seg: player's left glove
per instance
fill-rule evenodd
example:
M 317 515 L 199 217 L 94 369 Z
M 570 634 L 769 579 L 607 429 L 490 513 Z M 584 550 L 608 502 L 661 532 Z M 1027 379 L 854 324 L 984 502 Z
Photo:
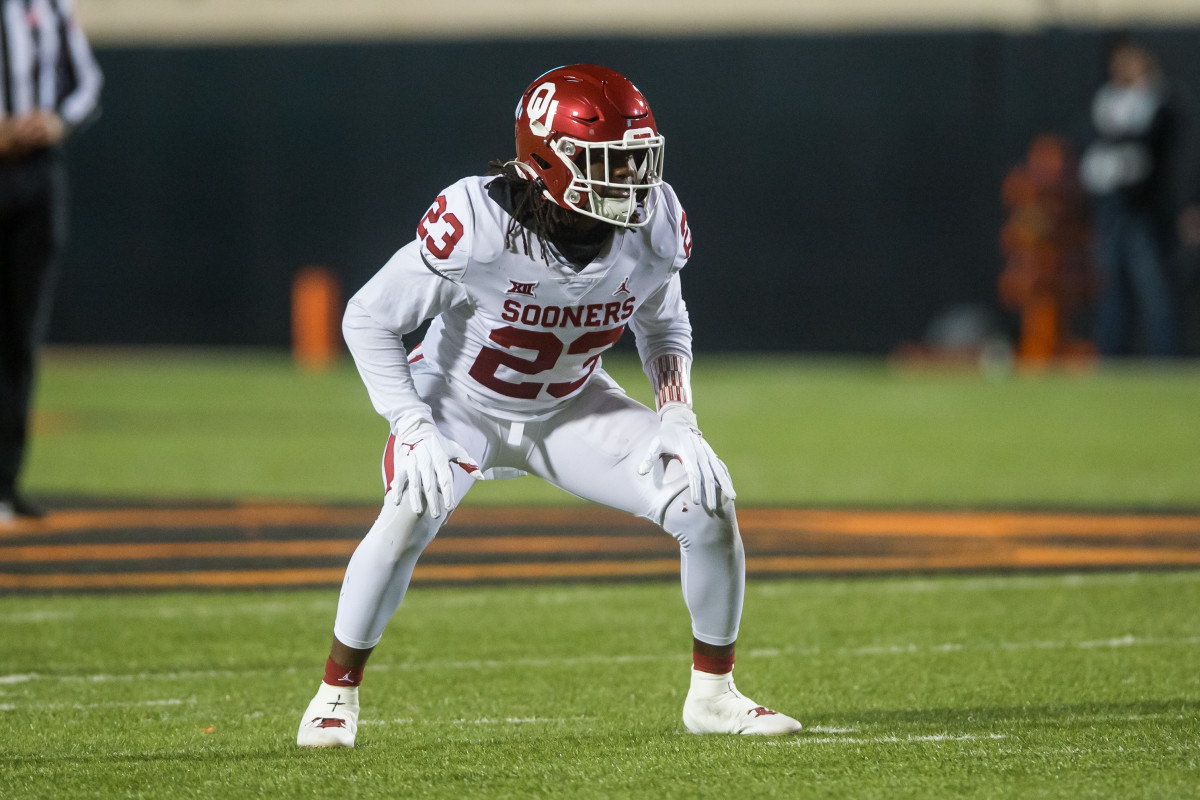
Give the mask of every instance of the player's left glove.
M 691 409 L 682 405 L 672 405 L 665 408 L 660 414 L 661 424 L 659 434 L 652 441 L 638 469 L 640 475 L 647 475 L 652 468 L 654 460 L 659 457 L 677 458 L 682 464 L 689 479 L 691 500 L 711 511 L 717 510 L 724 501 L 737 498 L 730 475 L 726 467 L 705 440 L 697 425 L 697 418 Z

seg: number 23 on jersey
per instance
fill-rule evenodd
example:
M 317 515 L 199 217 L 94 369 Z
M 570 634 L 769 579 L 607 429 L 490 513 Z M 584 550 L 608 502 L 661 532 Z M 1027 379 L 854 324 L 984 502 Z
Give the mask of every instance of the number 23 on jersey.
M 427 212 L 417 226 L 417 237 L 431 254 L 442 261 L 449 257 L 455 246 L 461 239 L 464 233 L 463 225 L 453 212 L 447 212 L 447 203 L 445 195 L 439 195 L 434 204 Z

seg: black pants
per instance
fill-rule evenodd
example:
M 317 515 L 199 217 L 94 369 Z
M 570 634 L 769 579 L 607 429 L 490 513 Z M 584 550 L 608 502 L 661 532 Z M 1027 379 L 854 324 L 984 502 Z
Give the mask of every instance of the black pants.
M 0 499 L 14 491 L 26 449 L 30 404 L 34 379 L 37 350 L 42 341 L 49 316 L 56 260 L 65 237 L 65 174 L 57 154 L 46 152 L 17 161 L 0 161 Z

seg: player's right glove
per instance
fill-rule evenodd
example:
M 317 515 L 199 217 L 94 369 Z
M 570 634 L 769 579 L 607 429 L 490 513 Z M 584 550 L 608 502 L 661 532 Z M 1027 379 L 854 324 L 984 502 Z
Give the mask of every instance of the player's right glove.
M 638 469 L 640 475 L 648 475 L 657 457 L 679 458 L 689 479 L 691 500 L 709 511 L 716 511 L 725 500 L 734 500 L 736 496 L 728 469 L 707 443 L 697 425 L 696 415 L 689 407 L 682 405 L 671 405 L 660 411 L 661 424 L 659 434 L 652 441 Z
M 442 510 L 454 508 L 455 501 L 453 465 L 457 465 L 477 480 L 483 478 L 481 470 L 460 445 L 444 437 L 432 422 L 421 420 L 396 436 L 393 449 L 394 475 L 398 486 L 394 487 L 393 502 L 399 505 L 404 494 L 408 495 L 413 512 L 419 515 L 427 509 L 434 518 L 440 517 Z

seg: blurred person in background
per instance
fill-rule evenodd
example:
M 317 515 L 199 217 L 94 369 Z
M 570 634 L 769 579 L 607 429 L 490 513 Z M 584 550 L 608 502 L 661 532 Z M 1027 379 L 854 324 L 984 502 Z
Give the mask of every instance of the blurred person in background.
M 1086 150 L 1081 165 L 1081 180 L 1094 199 L 1096 252 L 1102 285 L 1096 316 L 1095 343 L 1102 357 L 1141 351 L 1156 357 L 1169 357 L 1178 353 L 1175 304 L 1167 263 L 1173 244 L 1175 208 L 1171 182 L 1180 118 L 1156 57 L 1138 42 L 1124 35 L 1115 40 L 1108 53 L 1109 80 L 1095 93 L 1091 111 L 1097 137 Z M 1129 317 L 1135 316 L 1140 336 L 1129 336 Z
M 41 516 L 43 512 L 18 491 L 18 479 L 27 444 L 29 415 L 37 351 L 48 321 L 56 260 L 65 239 L 65 173 L 61 153 L 63 143 L 96 114 L 102 78 L 84 35 L 74 21 L 72 0 L 0 0 L 0 179 L 0 521 Z
M 1200 355 L 1200 175 L 1193 179 L 1191 192 L 1187 197 L 1177 222 L 1180 246 L 1179 259 L 1179 269 L 1181 277 L 1181 305 L 1183 320 L 1183 351 L 1190 355 Z
M 1181 213 L 1179 220 L 1179 232 L 1182 245 L 1189 249 L 1200 248 L 1200 184 L 1195 189 L 1192 197 Z

